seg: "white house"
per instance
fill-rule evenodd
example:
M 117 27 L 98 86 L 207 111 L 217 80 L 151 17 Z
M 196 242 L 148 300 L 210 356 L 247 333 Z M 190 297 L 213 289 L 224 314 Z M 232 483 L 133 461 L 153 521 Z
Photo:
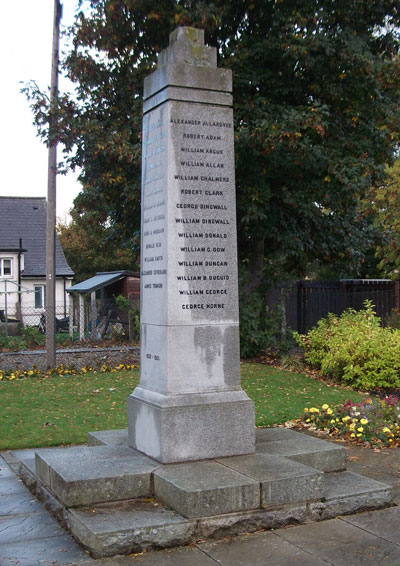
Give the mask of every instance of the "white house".
M 6 311 L 8 317 L 16 318 L 29 325 L 37 325 L 45 307 L 46 251 L 46 198 L 18 197 L 0 197 L 0 315 L 4 316 Z M 57 236 L 56 238 L 56 316 L 63 317 L 68 315 L 68 299 L 66 291 L 71 285 L 74 274 L 67 262 Z

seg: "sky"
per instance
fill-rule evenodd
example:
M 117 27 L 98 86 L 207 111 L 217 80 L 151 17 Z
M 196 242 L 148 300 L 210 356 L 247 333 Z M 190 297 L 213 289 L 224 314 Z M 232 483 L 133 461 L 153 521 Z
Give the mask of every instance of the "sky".
M 33 116 L 24 95 L 20 93 L 21 86 L 20 82 L 36 81 L 41 88 L 45 88 L 50 84 L 51 72 L 51 55 L 54 0 L 18 0 L 18 2 L 3 2 L 1 10 L 0 37 L 0 61 L 2 72 L 2 85 L 0 89 L 1 127 L 1 142 L 0 161 L 1 171 L 0 196 L 27 196 L 47 197 L 47 164 L 48 156 L 47 149 L 36 135 L 36 130 L 32 123 Z M 64 220 L 73 204 L 73 200 L 81 189 L 75 174 L 57 177 L 57 216 Z M 74 0 L 64 0 L 62 26 L 72 23 L 75 8 L 78 3 Z M 70 86 L 60 77 L 59 88 L 71 90 Z

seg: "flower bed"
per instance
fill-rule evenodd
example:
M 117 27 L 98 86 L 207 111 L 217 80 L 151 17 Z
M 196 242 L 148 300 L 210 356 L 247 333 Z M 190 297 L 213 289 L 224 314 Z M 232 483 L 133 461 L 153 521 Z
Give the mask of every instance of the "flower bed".
M 400 446 L 400 399 L 392 394 L 382 399 L 369 398 L 358 403 L 354 403 L 350 401 L 332 408 L 327 404 L 317 407 L 304 408 L 304 417 L 297 422 L 299 426 L 317 432 L 321 432 L 330 437 L 360 444 L 365 444 L 374 447 L 387 447 Z
M 69 377 L 73 375 L 83 375 L 89 372 L 95 373 L 100 372 L 104 373 L 109 372 L 129 371 L 133 369 L 138 368 L 138 364 L 122 364 L 122 363 L 115 367 L 111 367 L 105 364 L 98 368 L 87 367 L 77 368 L 75 367 L 69 368 L 62 365 L 47 371 L 42 371 L 34 367 L 29 370 L 20 370 L 8 371 L 0 370 L 0 380 L 6 380 L 11 381 L 16 379 L 33 378 L 43 378 L 58 375 L 58 376 Z

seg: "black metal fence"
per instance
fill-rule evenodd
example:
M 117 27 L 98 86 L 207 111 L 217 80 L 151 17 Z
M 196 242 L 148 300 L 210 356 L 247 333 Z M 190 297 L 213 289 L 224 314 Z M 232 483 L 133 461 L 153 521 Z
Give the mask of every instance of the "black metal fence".
M 376 312 L 384 324 L 387 316 L 395 309 L 399 310 L 400 281 L 363 279 L 361 280 L 351 279 L 335 281 L 299 281 L 282 283 L 267 293 L 267 304 L 270 309 L 275 310 L 280 307 L 283 312 L 283 321 L 288 327 L 301 333 L 306 333 L 321 319 L 332 313 L 339 315 L 345 310 L 349 308 L 360 310 L 367 299 L 373 303 Z

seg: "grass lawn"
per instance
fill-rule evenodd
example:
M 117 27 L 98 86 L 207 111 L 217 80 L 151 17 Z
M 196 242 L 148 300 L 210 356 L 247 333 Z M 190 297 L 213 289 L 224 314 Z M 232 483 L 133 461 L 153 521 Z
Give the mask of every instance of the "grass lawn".
M 137 370 L 112 372 L 107 373 L 93 372 L 82 375 L 24 379 L 0 382 L 0 449 L 11 449 L 86 443 L 87 431 L 124 428 L 127 426 L 126 415 L 126 398 L 138 383 L 139 371 Z M 242 387 L 256 403 L 256 426 L 266 426 L 280 423 L 302 416 L 304 407 L 319 406 L 325 403 L 332 405 L 348 399 L 356 402 L 366 397 L 341 387 L 330 387 L 308 376 L 277 369 L 266 365 L 250 363 L 241 363 Z
M 256 426 L 269 426 L 282 423 L 289 420 L 303 417 L 305 407 L 320 406 L 325 403 L 333 406 L 349 399 L 354 402 L 358 402 L 366 398 L 365 394 L 360 394 L 347 388 L 336 386 L 329 386 L 322 382 L 307 375 L 278 369 L 266 365 L 250 363 L 241 363 L 242 387 L 255 402 L 256 412 Z

